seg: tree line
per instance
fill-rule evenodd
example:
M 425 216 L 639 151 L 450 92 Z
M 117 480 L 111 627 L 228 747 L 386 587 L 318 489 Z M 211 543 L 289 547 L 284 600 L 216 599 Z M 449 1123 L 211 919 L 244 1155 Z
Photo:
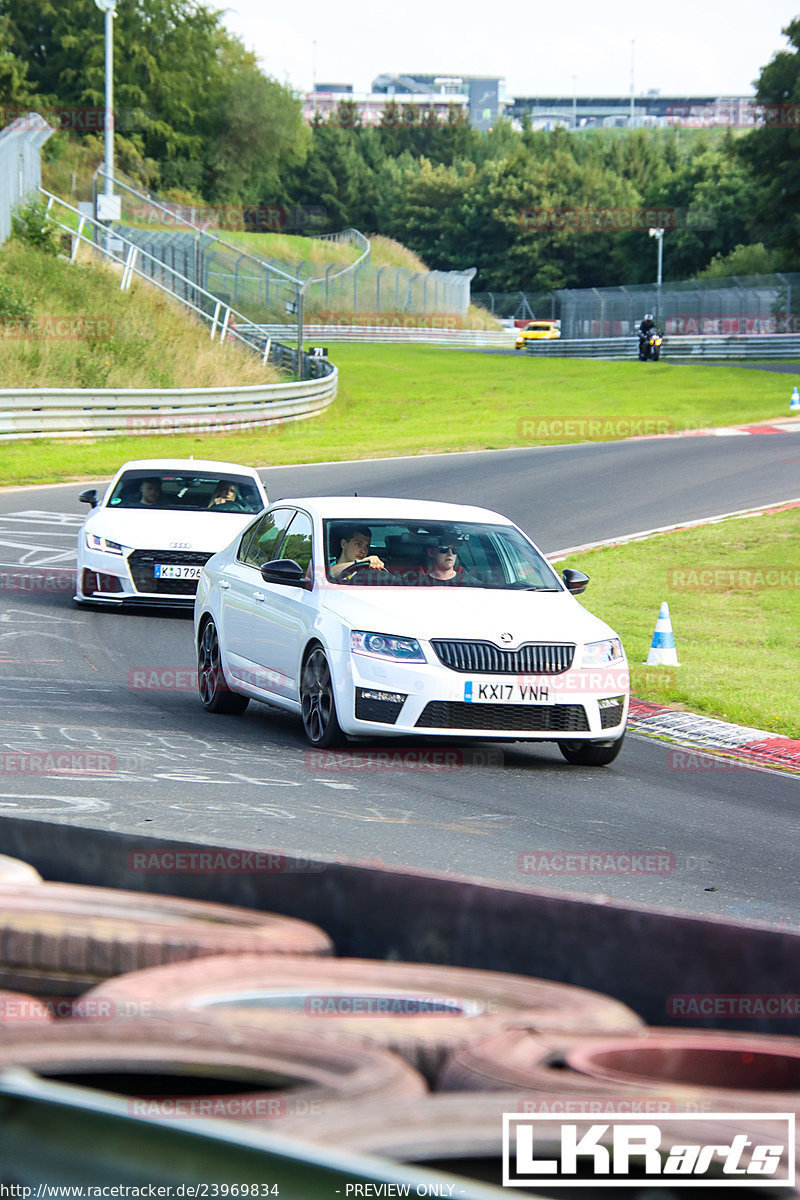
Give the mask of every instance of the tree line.
M 198 0 L 118 0 L 115 33 L 116 154 L 122 169 L 169 198 L 190 203 L 323 207 L 330 230 L 347 226 L 397 238 L 421 255 L 433 270 L 476 268 L 475 290 L 539 290 L 652 282 L 656 248 L 647 231 L 653 216 L 664 225 L 664 280 L 793 269 L 800 259 L 800 18 L 783 30 L 790 45 L 761 70 L 755 99 L 765 107 L 765 125 L 746 133 L 678 129 L 541 131 L 500 120 L 488 133 L 474 130 L 462 110 L 452 106 L 446 118 L 396 102 L 389 103 L 378 126 L 364 126 L 352 101 L 305 126 L 299 97 L 261 72 L 253 55 Z M 53 104 L 102 108 L 104 101 L 103 17 L 91 0 L 0 0 L 0 93 L 7 108 Z

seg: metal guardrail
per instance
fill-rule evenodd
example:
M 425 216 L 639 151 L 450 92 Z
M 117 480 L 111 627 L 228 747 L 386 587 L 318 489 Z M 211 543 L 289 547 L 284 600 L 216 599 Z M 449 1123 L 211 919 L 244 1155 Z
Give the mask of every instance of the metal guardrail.
M 452 328 L 439 328 L 391 324 L 389 317 L 386 324 L 375 323 L 364 325 L 327 323 L 304 323 L 304 341 L 338 342 L 413 343 L 462 346 L 513 348 L 516 330 L 483 330 Z M 254 337 L 291 338 L 294 331 L 293 326 L 279 325 L 245 325 L 242 331 Z
M 688 336 L 670 335 L 663 339 L 662 354 L 673 359 L 785 359 L 800 358 L 800 336 L 789 334 L 778 335 Z M 589 358 L 612 360 L 638 358 L 638 338 L 629 335 L 625 337 L 585 339 L 562 338 L 557 340 L 526 342 L 526 351 L 534 356 Z
M 241 387 L 188 389 L 60 389 L 49 388 L 0 390 L 0 441 L 27 438 L 139 435 L 148 434 L 238 432 L 270 424 L 313 417 L 329 405 L 337 394 L 338 372 L 334 367 L 331 372 L 319 379 L 281 384 L 260 384 Z
M 209 389 L 73 389 L 45 388 L 0 390 L 0 440 L 44 437 L 117 436 L 121 434 L 161 434 L 179 431 L 240 431 L 258 426 L 313 417 L 333 401 L 337 393 L 338 372 L 332 363 L 302 355 L 303 375 L 311 377 L 300 381 Z M 238 340 L 276 365 L 298 371 L 298 350 L 276 343 L 269 337 L 249 336 L 238 327 L 248 327 L 246 319 L 211 293 L 159 260 L 148 261 L 148 253 L 116 232 L 112 236 L 106 228 L 45 189 L 48 216 L 72 239 L 71 262 L 75 259 L 79 245 L 84 244 L 121 269 L 120 289 L 127 289 L 134 274 L 173 296 L 210 327 L 210 339 Z M 71 213 L 76 229 L 52 215 L 57 205 Z

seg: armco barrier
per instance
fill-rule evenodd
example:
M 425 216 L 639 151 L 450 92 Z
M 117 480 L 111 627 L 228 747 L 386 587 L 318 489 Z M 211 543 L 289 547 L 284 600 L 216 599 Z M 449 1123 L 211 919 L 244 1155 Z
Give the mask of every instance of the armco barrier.
M 487 330 L 393 324 L 386 324 L 308 323 L 304 324 L 304 337 L 309 342 L 350 342 L 409 343 L 511 349 L 514 345 L 517 329 Z M 663 353 L 674 359 L 800 359 L 800 336 L 789 334 L 772 335 L 693 336 L 673 335 L 664 338 Z M 634 334 L 622 337 L 603 337 L 588 339 L 560 339 L 528 341 L 525 346 L 527 353 L 540 356 L 632 360 L 638 358 L 638 339 Z M 296 333 L 294 325 L 239 325 L 239 330 L 253 339 L 268 337 L 290 341 Z
M 662 352 L 667 357 L 694 360 L 701 358 L 716 359 L 792 359 L 800 357 L 800 337 L 792 334 L 773 335 L 691 336 L 675 335 L 664 337 Z M 584 339 L 564 339 L 526 342 L 526 351 L 534 356 L 610 359 L 638 359 L 638 339 L 634 334 L 624 337 Z
M 331 373 L 321 378 L 297 382 L 218 388 L 146 390 L 142 389 L 0 389 L 0 440 L 46 437 L 98 437 L 131 434 L 166 434 L 176 432 L 236 432 L 253 427 L 315 416 L 336 398 L 339 371 L 334 367 Z
M 304 340 L 309 343 L 345 342 L 412 343 L 469 347 L 482 347 L 513 348 L 516 330 L 487 330 L 391 324 L 388 317 L 386 325 L 378 322 L 368 324 L 304 323 Z M 238 325 L 241 335 L 254 339 L 267 337 L 283 340 L 291 340 L 296 334 L 295 326 L 279 325 L 246 325 Z

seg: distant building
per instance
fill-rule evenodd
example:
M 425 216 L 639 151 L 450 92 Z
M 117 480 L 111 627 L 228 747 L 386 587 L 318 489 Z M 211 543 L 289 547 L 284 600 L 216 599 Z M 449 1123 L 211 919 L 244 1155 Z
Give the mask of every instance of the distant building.
M 570 128 L 607 127 L 689 126 L 704 127 L 749 127 L 758 124 L 758 110 L 752 97 L 662 96 L 655 91 L 642 96 L 623 96 L 593 97 L 557 95 L 553 96 L 517 97 L 509 102 L 506 113 L 512 120 L 521 121 L 527 113 L 535 129 L 562 126 Z
M 355 93 L 350 84 L 318 84 L 315 91 L 305 95 L 303 109 L 305 122 L 311 122 L 317 113 L 325 119 L 335 117 L 342 102 L 352 103 L 362 125 L 377 125 L 381 123 L 384 111 L 388 105 L 395 103 L 403 110 L 403 119 L 410 124 L 422 119 L 423 115 L 433 112 L 439 120 L 446 121 L 453 109 L 468 112 L 469 98 L 466 94 L 438 91 L 428 91 L 420 81 L 409 81 L 418 84 L 418 89 L 399 92 L 380 91 L 374 88 L 372 93 Z
M 470 123 L 478 129 L 489 129 L 503 112 L 505 104 L 505 82 L 502 77 L 490 76 L 450 75 L 400 75 L 382 74 L 372 81 L 372 93 L 383 93 L 397 97 L 404 96 L 417 92 L 446 98 L 451 101 L 463 96 L 468 100 Z
M 592 96 L 558 95 L 505 98 L 505 81 L 498 76 L 381 74 L 374 79 L 371 93 L 354 93 L 352 83 L 321 83 L 304 97 L 304 118 L 311 122 L 316 112 L 326 118 L 335 113 L 341 101 L 352 101 L 363 125 L 380 124 L 385 106 L 394 102 L 413 118 L 413 108 L 421 114 L 433 111 L 441 119 L 447 119 L 452 107 L 465 111 L 474 127 L 483 130 L 490 129 L 501 115 L 519 123 L 528 113 L 534 128 L 649 127 L 657 126 L 714 127 L 751 127 L 758 124 L 760 111 L 752 96 L 662 96 L 656 90 L 640 96 Z

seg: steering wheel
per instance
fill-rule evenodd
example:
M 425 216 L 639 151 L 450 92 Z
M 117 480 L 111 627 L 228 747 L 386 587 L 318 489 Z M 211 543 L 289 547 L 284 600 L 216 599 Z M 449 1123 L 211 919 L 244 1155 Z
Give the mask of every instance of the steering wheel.
M 368 559 L 363 559 L 355 561 L 343 570 L 338 577 L 339 582 L 351 582 L 358 573 L 367 570 L 373 572 Z M 391 574 L 386 567 L 378 569 L 378 574 L 386 573 Z

